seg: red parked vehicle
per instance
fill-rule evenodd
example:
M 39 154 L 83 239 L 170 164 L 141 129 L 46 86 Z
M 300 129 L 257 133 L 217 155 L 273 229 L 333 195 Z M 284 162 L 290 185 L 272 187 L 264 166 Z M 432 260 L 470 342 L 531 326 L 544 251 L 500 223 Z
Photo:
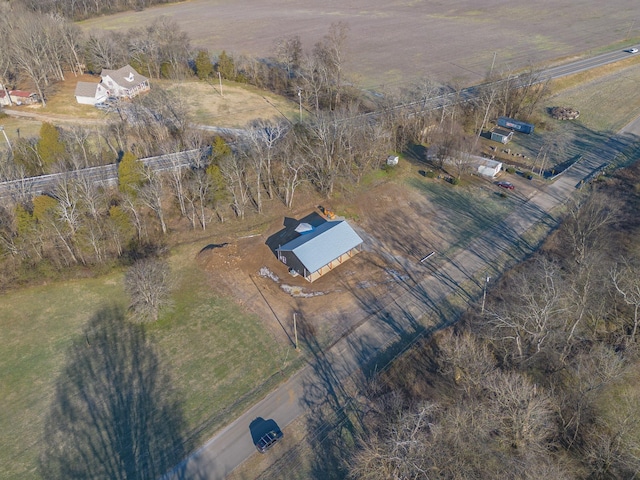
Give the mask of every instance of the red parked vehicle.
M 514 189 L 514 185 L 509 182 L 503 181 L 497 182 L 497 186 L 507 189 L 512 190 Z

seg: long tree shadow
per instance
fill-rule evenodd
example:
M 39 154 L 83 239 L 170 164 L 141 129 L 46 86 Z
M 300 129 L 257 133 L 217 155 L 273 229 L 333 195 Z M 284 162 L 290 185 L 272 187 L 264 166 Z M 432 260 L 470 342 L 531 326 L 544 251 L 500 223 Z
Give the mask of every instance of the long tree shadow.
M 185 453 L 184 440 L 185 423 L 181 404 L 177 401 L 170 376 L 146 335 L 143 327 L 127 322 L 120 308 L 103 308 L 94 315 L 85 327 L 82 337 L 69 347 L 67 365 L 57 380 L 56 392 L 45 423 L 43 449 L 40 459 L 40 472 L 43 478 L 86 479 L 128 479 L 157 478 L 169 470 L 183 458 Z M 173 472 L 176 479 L 185 476 L 177 472 Z
M 304 382 L 304 393 L 301 401 L 311 412 L 306 416 L 307 422 L 308 441 L 314 452 L 311 463 L 310 478 L 317 479 L 341 479 L 346 477 L 345 455 L 361 427 L 361 415 L 355 402 L 345 387 L 345 381 L 351 373 L 343 358 L 331 351 L 325 351 L 318 342 L 315 332 L 303 321 L 299 330 L 302 340 L 302 348 L 309 354 L 309 364 L 315 373 Z

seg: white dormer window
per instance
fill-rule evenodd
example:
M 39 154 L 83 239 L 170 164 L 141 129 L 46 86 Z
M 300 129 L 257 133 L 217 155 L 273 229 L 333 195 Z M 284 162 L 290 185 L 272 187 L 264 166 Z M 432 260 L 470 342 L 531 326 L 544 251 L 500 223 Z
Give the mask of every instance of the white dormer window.
M 131 82 L 133 82 L 134 78 L 134 76 L 133 72 L 130 72 L 128 77 L 126 77 L 126 81 Z

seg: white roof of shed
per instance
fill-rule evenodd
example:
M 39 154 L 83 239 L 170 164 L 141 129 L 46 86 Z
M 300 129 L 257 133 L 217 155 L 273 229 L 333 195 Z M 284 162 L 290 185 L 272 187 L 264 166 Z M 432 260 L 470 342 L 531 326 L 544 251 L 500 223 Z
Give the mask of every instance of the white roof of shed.
M 309 272 L 313 273 L 354 248 L 364 242 L 346 221 L 340 221 L 332 221 L 326 222 L 316 227 L 313 231 L 296 238 L 279 248 L 282 251 L 292 251 Z
M 478 156 L 473 155 L 475 156 L 471 156 L 472 161 L 473 161 L 479 166 L 484 166 L 490 168 L 497 168 L 502 166 L 502 162 L 496 160 Z

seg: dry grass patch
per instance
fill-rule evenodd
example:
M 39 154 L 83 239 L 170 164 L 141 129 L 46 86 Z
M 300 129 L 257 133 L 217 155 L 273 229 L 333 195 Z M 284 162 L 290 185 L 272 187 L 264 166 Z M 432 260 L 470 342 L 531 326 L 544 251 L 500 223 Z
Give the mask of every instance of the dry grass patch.
M 4 129 L 10 142 L 14 142 L 19 138 L 26 138 L 38 136 L 42 123 L 40 120 L 27 118 L 18 118 L 7 115 L 0 118 L 0 126 L 4 127 Z M 0 148 L 1 150 L 4 146 L 5 139 L 0 135 L 0 145 L 4 145 Z
M 630 56 L 628 59 L 609 64 L 564 77 L 554 80 L 551 85 L 554 93 L 560 93 L 564 90 L 583 85 L 595 80 L 599 80 L 605 77 L 610 76 L 634 66 L 640 65 L 640 56 Z
M 293 120 L 297 114 L 297 104 L 274 94 L 246 85 L 223 81 L 221 96 L 219 82 L 212 80 L 208 82 L 192 80 L 179 81 L 157 80 L 151 85 L 157 85 L 173 97 L 178 99 L 187 107 L 195 122 L 202 124 L 229 127 L 243 127 L 250 121 L 258 118 L 267 119 L 284 119 Z
M 635 118 L 640 110 L 640 90 L 637 85 L 640 80 L 640 58 L 634 57 L 634 61 L 618 65 L 605 67 L 578 75 L 566 80 L 560 80 L 558 84 L 554 83 L 554 89 L 557 93 L 551 96 L 548 102 L 548 106 L 569 106 L 580 111 L 580 117 L 576 121 L 582 124 L 591 130 L 603 132 L 615 132 Z
M 46 107 L 38 109 L 38 113 L 45 114 L 63 115 L 71 117 L 75 117 L 84 121 L 88 119 L 103 119 L 105 114 L 91 105 L 84 105 L 77 103 L 75 96 L 75 90 L 78 82 L 85 82 L 98 84 L 100 81 L 100 77 L 86 74 L 85 75 L 75 76 L 68 72 L 64 81 L 54 84 L 47 97 Z

